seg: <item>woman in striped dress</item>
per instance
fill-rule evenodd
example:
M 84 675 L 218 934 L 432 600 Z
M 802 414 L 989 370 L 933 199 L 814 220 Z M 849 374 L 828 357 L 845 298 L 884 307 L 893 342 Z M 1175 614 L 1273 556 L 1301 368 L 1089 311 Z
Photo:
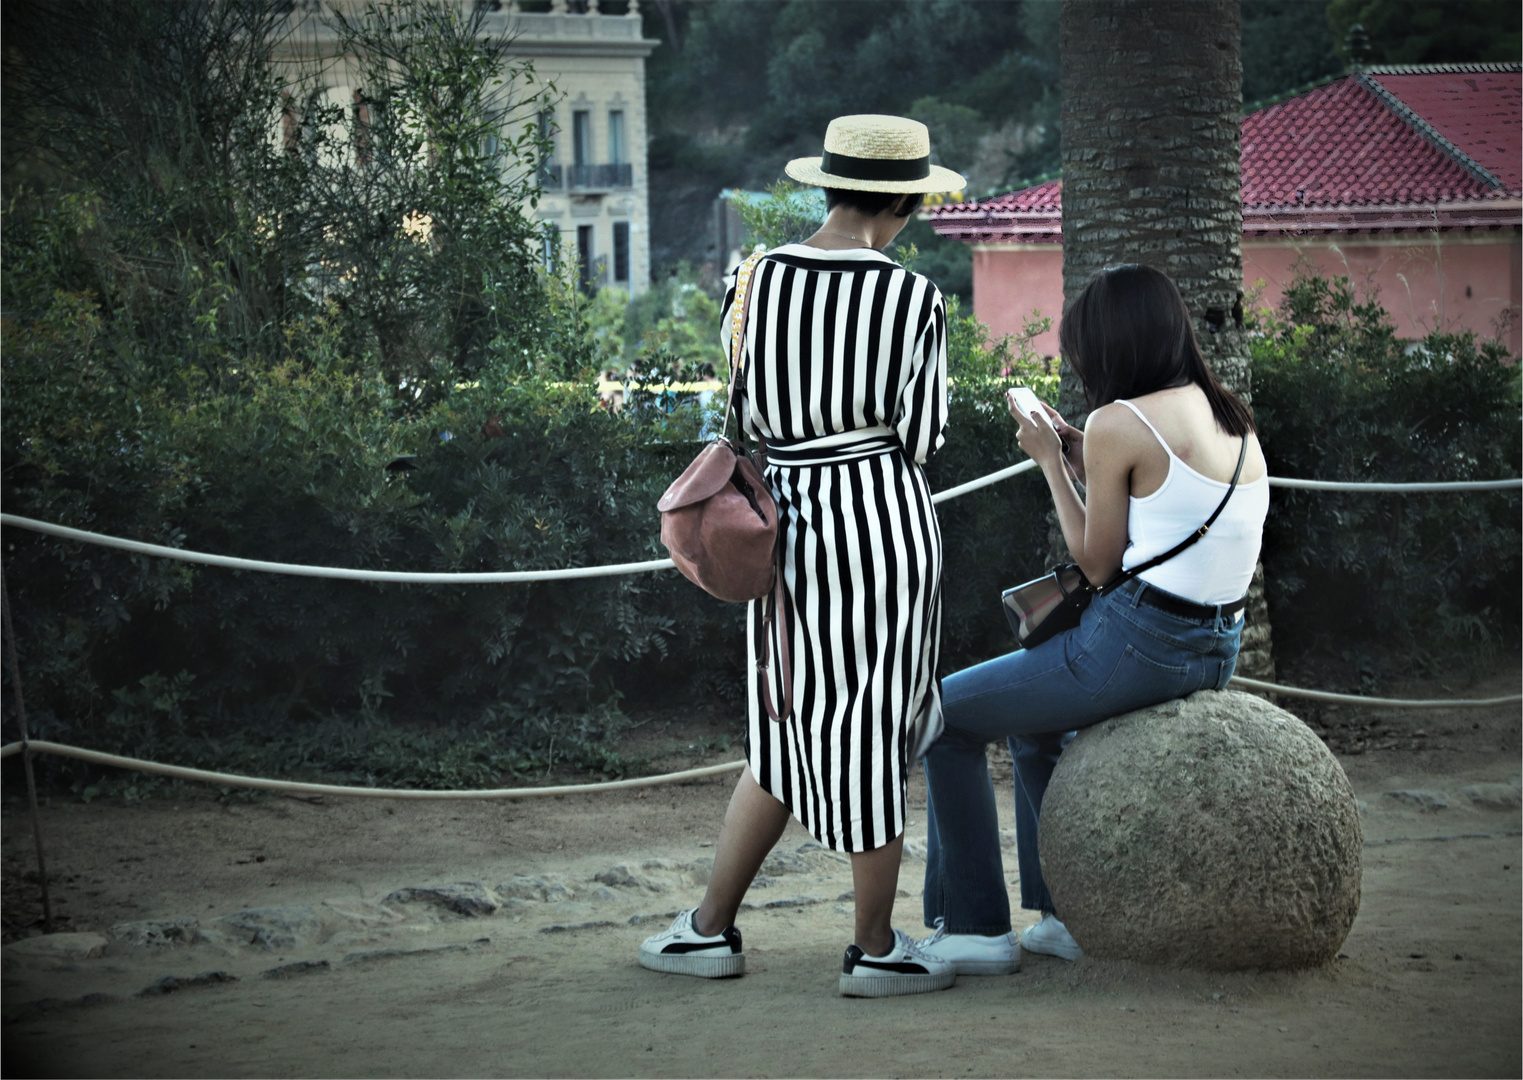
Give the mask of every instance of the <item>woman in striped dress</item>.
M 753 271 L 739 398 L 744 431 L 767 444 L 767 473 L 782 525 L 784 618 L 763 622 L 764 600 L 752 601 L 748 624 L 749 690 L 747 764 L 728 808 L 705 901 L 641 945 L 640 963 L 656 970 L 712 977 L 741 974 L 745 961 L 734 919 L 747 888 L 793 814 L 825 847 L 850 854 L 855 887 L 855 937 L 844 960 L 840 991 L 855 996 L 883 996 L 946 988 L 956 978 L 953 966 L 920 953 L 912 938 L 891 926 L 906 814 L 907 768 L 942 730 L 937 666 L 940 626 L 941 539 L 922 464 L 941 445 L 946 417 L 946 319 L 944 302 L 933 284 L 882 254 L 927 192 L 960 189 L 962 177 L 929 164 L 929 139 L 924 125 L 898 117 L 858 116 L 833 120 L 825 139 L 825 155 L 789 163 L 789 176 L 826 188 L 828 218 L 808 240 L 769 251 Z M 778 650 L 763 639 L 773 624 L 789 635 L 792 681 L 769 688 L 772 701 L 791 699 L 792 710 L 778 722 L 769 717 L 763 678 L 779 679 L 778 664 L 763 672 L 757 660 Z M 725 324 L 736 294 L 731 282 Z

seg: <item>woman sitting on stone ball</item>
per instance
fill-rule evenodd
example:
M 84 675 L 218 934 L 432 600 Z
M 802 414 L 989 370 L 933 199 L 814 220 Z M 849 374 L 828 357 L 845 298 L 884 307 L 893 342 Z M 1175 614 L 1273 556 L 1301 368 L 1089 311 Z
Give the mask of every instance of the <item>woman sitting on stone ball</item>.
M 1100 585 L 1167 552 L 1205 523 L 1227 494 L 1236 473 L 1239 481 L 1209 531 L 1185 551 L 1095 596 L 1078 626 L 1031 649 L 1016 651 L 949 676 L 941 684 L 946 731 L 927 754 L 929 843 L 924 891 L 925 920 L 936 932 L 920 944 L 923 952 L 955 963 L 959 974 L 1002 974 L 1019 970 L 1021 949 L 1075 959 L 1082 950 L 1060 921 L 1042 877 L 1036 846 L 1041 802 L 1069 732 L 1126 712 L 1229 683 L 1236 663 L 1245 597 L 1258 556 L 1269 496 L 1266 468 L 1249 407 L 1222 386 L 1206 366 L 1181 295 L 1167 276 L 1150 266 L 1128 265 L 1104 270 L 1090 282 L 1060 322 L 1060 349 L 1084 384 L 1090 415 L 1083 431 L 1066 424 L 1054 409 L 1025 416 L 1011 399 L 1020 445 L 1043 469 L 1067 546 L 1089 581 Z M 1021 905 L 1043 917 L 1015 939 L 1003 870 L 994 794 L 986 763 L 987 743 L 1006 737 L 1014 760 Z M 1082 502 L 1074 480 L 1087 488 Z

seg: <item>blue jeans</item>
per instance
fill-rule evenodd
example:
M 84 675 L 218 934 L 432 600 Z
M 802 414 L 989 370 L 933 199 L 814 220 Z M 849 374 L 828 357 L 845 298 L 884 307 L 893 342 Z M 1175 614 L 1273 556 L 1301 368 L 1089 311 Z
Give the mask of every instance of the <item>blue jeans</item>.
M 1004 878 L 994 792 L 987 768 L 986 747 L 994 739 L 1007 738 L 1014 761 L 1017 850 L 1023 908 L 1047 912 L 1055 910 L 1042 877 L 1037 847 L 1037 827 L 1043 796 L 1069 733 L 1123 713 L 1206 689 L 1224 689 L 1234 672 L 1242 625 L 1240 615 L 1223 616 L 1218 608 L 1199 618 L 1184 617 L 1146 603 L 1162 592 L 1134 578 L 1107 595 L 1096 596 L 1077 627 L 1030 650 L 1017 651 L 951 675 L 941 683 L 946 730 L 924 758 L 929 788 L 927 865 L 923 898 L 926 926 L 943 917 L 948 932 L 997 936 L 1011 930 L 1009 901 Z

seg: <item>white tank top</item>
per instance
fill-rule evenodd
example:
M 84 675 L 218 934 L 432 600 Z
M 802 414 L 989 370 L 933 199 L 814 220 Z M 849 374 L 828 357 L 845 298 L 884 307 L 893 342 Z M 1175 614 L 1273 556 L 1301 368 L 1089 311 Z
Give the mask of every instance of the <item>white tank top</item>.
M 1207 535 L 1173 558 L 1138 575 L 1145 582 L 1196 603 L 1213 605 L 1233 602 L 1247 593 L 1259 552 L 1269 501 L 1268 475 L 1247 484 L 1240 482 Z M 1169 456 L 1169 470 L 1161 486 L 1149 496 L 1129 498 L 1128 545 L 1123 554 L 1122 569 L 1130 569 L 1170 550 L 1207 521 L 1231 485 L 1204 476 L 1179 459 L 1153 425 L 1132 402 L 1121 400 L 1153 433 Z

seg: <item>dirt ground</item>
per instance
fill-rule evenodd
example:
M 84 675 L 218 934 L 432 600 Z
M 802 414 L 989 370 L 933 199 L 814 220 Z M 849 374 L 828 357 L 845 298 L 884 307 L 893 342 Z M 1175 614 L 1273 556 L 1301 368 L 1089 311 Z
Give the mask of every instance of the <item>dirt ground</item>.
M 635 792 L 496 803 L 187 798 L 128 806 L 52 800 L 42 814 L 55 902 L 77 952 L 39 954 L 35 938 L 12 941 L 2 954 L 5 1076 L 1517 1076 L 1521 1073 L 1519 708 L 1434 712 L 1315 709 L 1284 703 L 1328 735 L 1364 806 L 1363 907 L 1337 961 L 1309 972 L 1216 974 L 1029 956 L 1020 975 L 961 979 L 949 992 L 877 1001 L 840 999 L 834 985 L 850 930 L 849 866 L 791 826 L 740 917 L 749 965 L 744 978 L 712 982 L 646 972 L 634 963 L 637 942 L 698 900 L 733 777 Z M 12 786 L 3 809 L 4 915 L 12 935 L 37 918 L 30 821 Z M 724 761 L 739 753 L 699 753 L 716 731 L 707 718 L 665 716 L 636 732 L 660 770 Z M 919 934 L 925 794 L 915 783 L 897 924 Z M 125 922 L 194 919 L 193 941 L 155 947 L 116 940 L 89 956 L 91 938 Z M 1517 666 L 1474 684 L 1415 683 L 1391 690 L 1415 696 L 1491 696 L 1519 692 Z M 451 895 L 470 917 L 402 888 L 481 882 Z M 995 760 L 1004 814 L 1010 814 L 1008 759 Z M 187 979 L 175 992 L 140 993 L 168 975 Z

